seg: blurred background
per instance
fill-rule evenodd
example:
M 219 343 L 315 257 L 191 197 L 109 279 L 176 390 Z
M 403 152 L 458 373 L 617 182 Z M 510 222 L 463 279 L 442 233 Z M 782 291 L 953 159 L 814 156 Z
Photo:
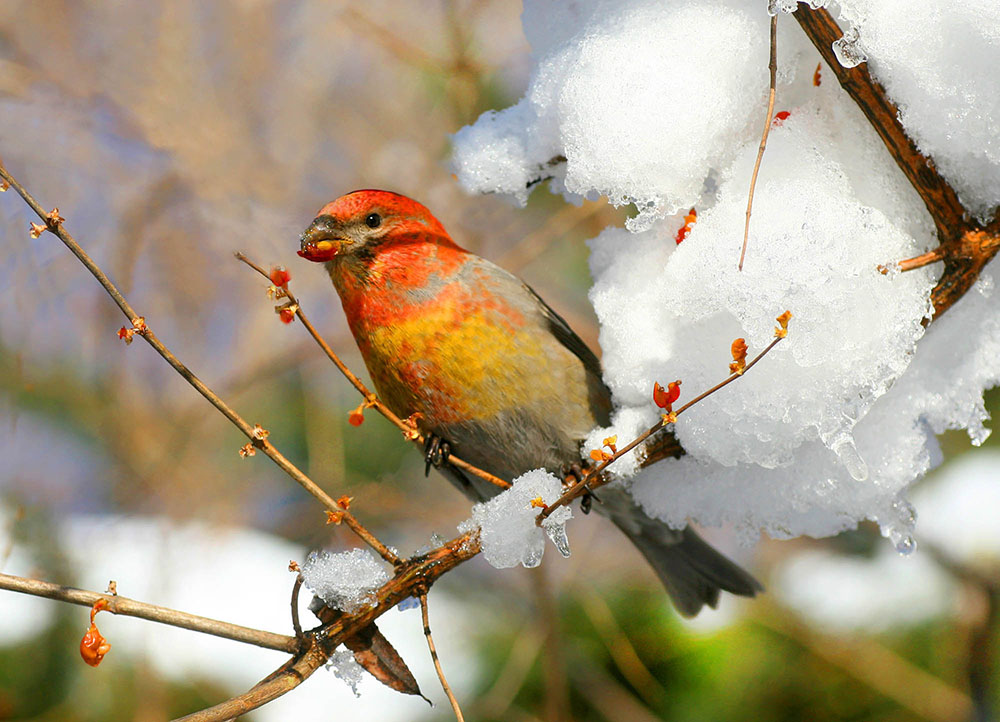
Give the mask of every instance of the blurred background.
M 0 159 L 47 209 L 58 205 L 69 229 L 122 289 L 168 347 L 330 493 L 354 495 L 356 514 L 386 542 L 408 555 L 469 516 L 468 503 L 434 472 L 425 480 L 421 458 L 374 412 L 359 429 L 346 422 L 359 399 L 297 324 L 281 325 L 261 279 L 231 257 L 240 249 L 265 266 L 286 265 L 304 309 L 353 369 L 364 369 L 323 271 L 295 257 L 298 235 L 324 203 L 357 187 L 388 188 L 429 205 L 459 243 L 523 276 L 596 348 L 597 328 L 588 302 L 587 239 L 626 216 L 599 201 L 574 207 L 542 190 L 522 210 L 494 197 L 467 197 L 450 176 L 448 136 L 484 112 L 519 100 L 528 80 L 529 56 L 516 3 L 496 1 L 369 2 L 5 0 L 0 6 Z M 593 515 L 571 525 L 572 558 L 549 554 L 541 569 L 497 571 L 477 559 L 445 577 L 431 594 L 431 618 L 443 662 L 469 720 L 987 720 L 1000 705 L 994 656 L 1000 612 L 1000 450 L 993 439 L 973 451 L 963 433 L 942 436 L 943 465 L 914 492 L 919 550 L 904 559 L 869 525 L 836 538 L 736 545 L 726 529 L 705 533 L 762 579 L 770 592 L 756 601 L 732 600 L 690 622 L 678 619 L 646 565 L 609 524 Z M 315 548 L 344 549 L 356 544 L 346 530 L 326 526 L 318 505 L 264 457 L 239 458 L 244 438 L 141 342 L 126 347 L 115 336 L 124 319 L 86 271 L 51 234 L 30 240 L 28 208 L 10 191 L 0 196 L 0 424 L 0 571 L 100 590 L 113 578 L 123 595 L 289 634 L 287 562 Z M 0 591 L 0 720 L 166 720 L 242 692 L 282 663 L 282 655 L 130 619 L 97 618 L 114 649 L 99 669 L 88 668 L 77 656 L 88 610 Z M 358 700 L 335 675 L 320 671 L 300 689 L 246 719 L 268 721 L 335 710 L 340 719 L 443 720 L 453 718 L 428 664 L 416 611 L 380 620 L 436 706 L 363 682 Z

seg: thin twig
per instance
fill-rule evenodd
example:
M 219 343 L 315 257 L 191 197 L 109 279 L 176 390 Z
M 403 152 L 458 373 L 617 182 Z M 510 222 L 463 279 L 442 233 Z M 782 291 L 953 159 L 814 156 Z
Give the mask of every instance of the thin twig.
M 898 262 L 898 270 L 901 272 L 909 271 L 924 267 L 933 263 L 944 260 L 946 254 L 943 247 L 939 247 L 920 255 Z M 886 276 L 889 272 L 889 268 L 880 264 L 878 268 L 879 272 Z
M 365 399 L 368 406 L 374 409 L 398 428 L 419 447 L 423 448 L 425 439 L 414 426 L 401 419 L 378 398 L 346 365 L 333 350 L 305 315 L 297 298 L 285 287 L 283 291 L 291 306 L 295 308 L 295 314 L 312 337 L 338 369 Z M 447 462 L 453 466 L 476 476 L 502 489 L 510 488 L 510 483 L 453 455 L 449 455 Z M 233 253 L 237 259 L 265 277 L 269 278 L 268 272 L 240 251 Z
M 618 450 L 592 470 L 585 474 L 567 490 L 554 502 L 546 506 L 537 517 L 538 525 L 556 509 L 567 504 L 587 491 L 596 490 L 611 480 L 601 474 L 610 465 L 660 431 L 669 425 L 665 414 L 661 420 L 641 434 L 626 446 Z M 732 374 L 724 380 L 689 401 L 672 414 L 675 419 L 685 411 L 705 398 L 740 378 L 755 365 L 782 340 L 783 336 L 777 336 L 760 353 L 747 363 L 742 372 Z
M 299 649 L 298 638 L 241 626 L 127 598 L 122 596 L 95 592 L 12 575 L 0 574 L 0 589 L 22 593 L 88 607 L 102 599 L 107 602 L 105 610 L 115 614 L 139 618 L 171 626 L 182 628 L 278 651 L 292 653 Z
M 299 594 L 303 581 L 301 574 L 297 574 L 293 586 L 290 605 L 291 607 L 291 619 L 296 638 L 301 638 L 303 635 L 299 617 Z
M 398 556 L 384 545 L 351 514 L 337 505 L 335 500 L 277 450 L 273 445 L 216 394 L 185 365 L 159 340 L 140 315 L 135 311 L 112 281 L 65 229 L 62 220 L 54 221 L 33 196 L 0 164 L 0 176 L 12 186 L 45 224 L 45 230 L 57 236 L 93 275 L 133 325 L 139 335 L 183 378 L 239 429 L 243 432 L 254 446 L 270 458 L 287 474 L 330 511 L 339 514 L 342 522 L 387 561 L 394 564 L 399 562 Z
M 451 705 L 456 718 L 458 722 L 464 722 L 464 718 L 458 702 L 453 693 L 445 677 L 433 640 L 431 630 L 429 624 L 429 615 L 427 599 L 427 595 L 425 591 L 421 591 L 419 598 L 422 616 L 423 630 L 434 666 L 440 682 L 445 693 Z
M 754 192 L 758 174 L 772 122 L 772 116 L 776 91 L 776 35 L 777 15 L 773 15 L 770 22 L 770 48 L 769 71 L 770 76 L 769 91 L 769 97 L 764 127 L 751 179 L 748 198 L 743 242 L 739 261 L 738 270 L 742 272 L 747 245 Z

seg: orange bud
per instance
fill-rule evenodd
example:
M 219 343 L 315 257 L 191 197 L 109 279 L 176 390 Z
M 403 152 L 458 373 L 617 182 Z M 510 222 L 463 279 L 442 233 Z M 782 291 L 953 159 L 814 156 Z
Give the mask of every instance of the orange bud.
M 297 304 L 290 304 L 288 305 L 275 307 L 275 311 L 279 316 L 282 323 L 289 324 L 294 321 L 295 315 L 299 308 Z
M 327 520 L 326 521 L 327 524 L 332 524 L 339 525 L 342 521 L 344 516 L 344 512 L 340 511 L 331 511 L 327 510 L 326 513 Z
M 673 382 L 669 382 L 666 389 L 662 387 L 657 383 L 654 384 L 653 396 L 654 402 L 658 407 L 671 411 L 671 405 L 679 398 L 681 381 L 678 380 Z
M 111 646 L 101 634 L 96 625 L 92 623 L 81 640 L 80 647 L 80 654 L 84 661 L 89 665 L 95 667 L 99 665 L 105 656 L 110 650 Z
M 254 456 L 256 454 L 256 450 L 252 443 L 248 443 L 247 443 L 239 449 L 239 454 L 241 458 L 245 458 Z
M 654 382 L 653 399 L 656 405 L 661 408 L 666 408 L 669 404 L 666 392 L 660 385 L 658 382 Z
M 349 412 L 348 421 L 351 425 L 356 427 L 361 425 L 364 421 L 364 411 L 367 405 L 364 401 L 358 407 Z
M 46 230 L 46 226 L 32 222 L 31 221 L 29 233 L 31 238 L 35 239 L 39 238 L 42 233 Z
M 98 612 L 109 607 L 106 599 L 102 598 L 96 601 L 91 609 L 91 623 L 81 640 L 80 647 L 81 656 L 88 665 L 96 667 L 100 664 L 104 656 L 110 651 L 111 646 L 99 631 L 94 620 Z
M 813 77 L 813 85 L 817 87 L 821 85 L 821 63 L 817 63 L 816 69 L 815 69 Z
M 748 348 L 744 338 L 737 338 L 732 342 L 731 349 L 732 357 L 734 361 L 729 366 L 730 374 L 742 375 L 745 369 L 747 352 Z
M 280 288 L 286 287 L 291 278 L 290 274 L 284 267 L 279 266 L 275 267 L 272 267 L 269 274 L 269 277 L 273 285 Z
M 685 223 L 678 231 L 675 237 L 675 241 L 678 245 L 686 238 L 695 222 L 697 221 L 697 213 L 695 208 L 691 208 L 689 212 L 685 217 Z
M 536 508 L 547 509 L 548 505 L 544 502 L 541 496 L 533 498 L 530 502 L 530 508 Z
M 0 180 L 0 192 L 6 192 L 9 188 L 10 187 L 7 181 L 3 180 Z
M 590 451 L 590 456 L 592 460 L 599 462 L 603 462 L 612 459 L 613 455 L 606 452 L 600 449 L 595 449 Z
M 677 414 L 672 411 L 661 415 L 662 423 L 665 425 L 675 423 L 677 418 Z
M 787 328 L 789 320 L 792 318 L 792 313 L 788 309 L 776 319 L 781 327 L 775 329 L 775 337 L 780 338 L 785 338 L 787 335 Z
M 293 572 L 297 572 L 301 571 L 301 568 L 297 561 L 293 560 L 290 560 L 288 566 L 288 571 Z
M 46 215 L 47 224 L 51 227 L 57 226 L 66 220 L 60 215 L 57 207 L 56 207 Z
M 124 326 L 119 329 L 117 333 L 118 338 L 124 340 L 127 346 L 132 343 L 134 334 L 145 334 L 148 330 L 144 318 L 140 316 L 133 320 L 131 328 Z
M 343 495 L 337 499 L 336 502 L 339 507 L 345 511 L 349 509 L 350 504 L 353 500 L 353 498 L 346 495 Z
M 266 439 L 269 435 L 269 431 L 265 429 L 258 424 L 255 424 L 253 428 L 252 433 L 253 438 L 258 440 L 262 440 Z
M 613 435 L 604 439 L 602 444 L 610 449 L 613 454 L 617 452 L 616 444 L 617 442 L 617 435 Z

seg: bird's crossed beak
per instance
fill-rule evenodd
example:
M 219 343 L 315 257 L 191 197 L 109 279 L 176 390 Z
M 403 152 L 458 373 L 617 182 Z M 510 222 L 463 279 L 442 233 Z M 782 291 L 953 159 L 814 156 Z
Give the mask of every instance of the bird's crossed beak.
M 344 246 L 350 243 L 349 239 L 340 234 L 332 217 L 322 215 L 317 217 L 301 236 L 299 256 L 314 262 L 326 262 L 335 257 Z

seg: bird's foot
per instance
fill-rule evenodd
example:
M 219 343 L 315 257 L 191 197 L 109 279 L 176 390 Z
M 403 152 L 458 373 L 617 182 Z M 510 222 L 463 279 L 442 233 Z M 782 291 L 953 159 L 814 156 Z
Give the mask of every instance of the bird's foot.
M 451 452 L 451 446 L 449 442 L 434 434 L 428 434 L 425 441 L 424 451 L 425 453 L 425 476 L 429 475 L 429 471 L 432 465 L 436 468 L 440 468 L 443 464 L 447 462 Z
M 580 509 L 585 515 L 590 513 L 594 501 L 601 502 L 594 492 L 587 490 L 581 497 Z M 580 463 L 574 463 L 567 466 L 564 471 L 564 478 L 570 476 L 574 477 L 577 481 L 585 479 L 585 473 Z

